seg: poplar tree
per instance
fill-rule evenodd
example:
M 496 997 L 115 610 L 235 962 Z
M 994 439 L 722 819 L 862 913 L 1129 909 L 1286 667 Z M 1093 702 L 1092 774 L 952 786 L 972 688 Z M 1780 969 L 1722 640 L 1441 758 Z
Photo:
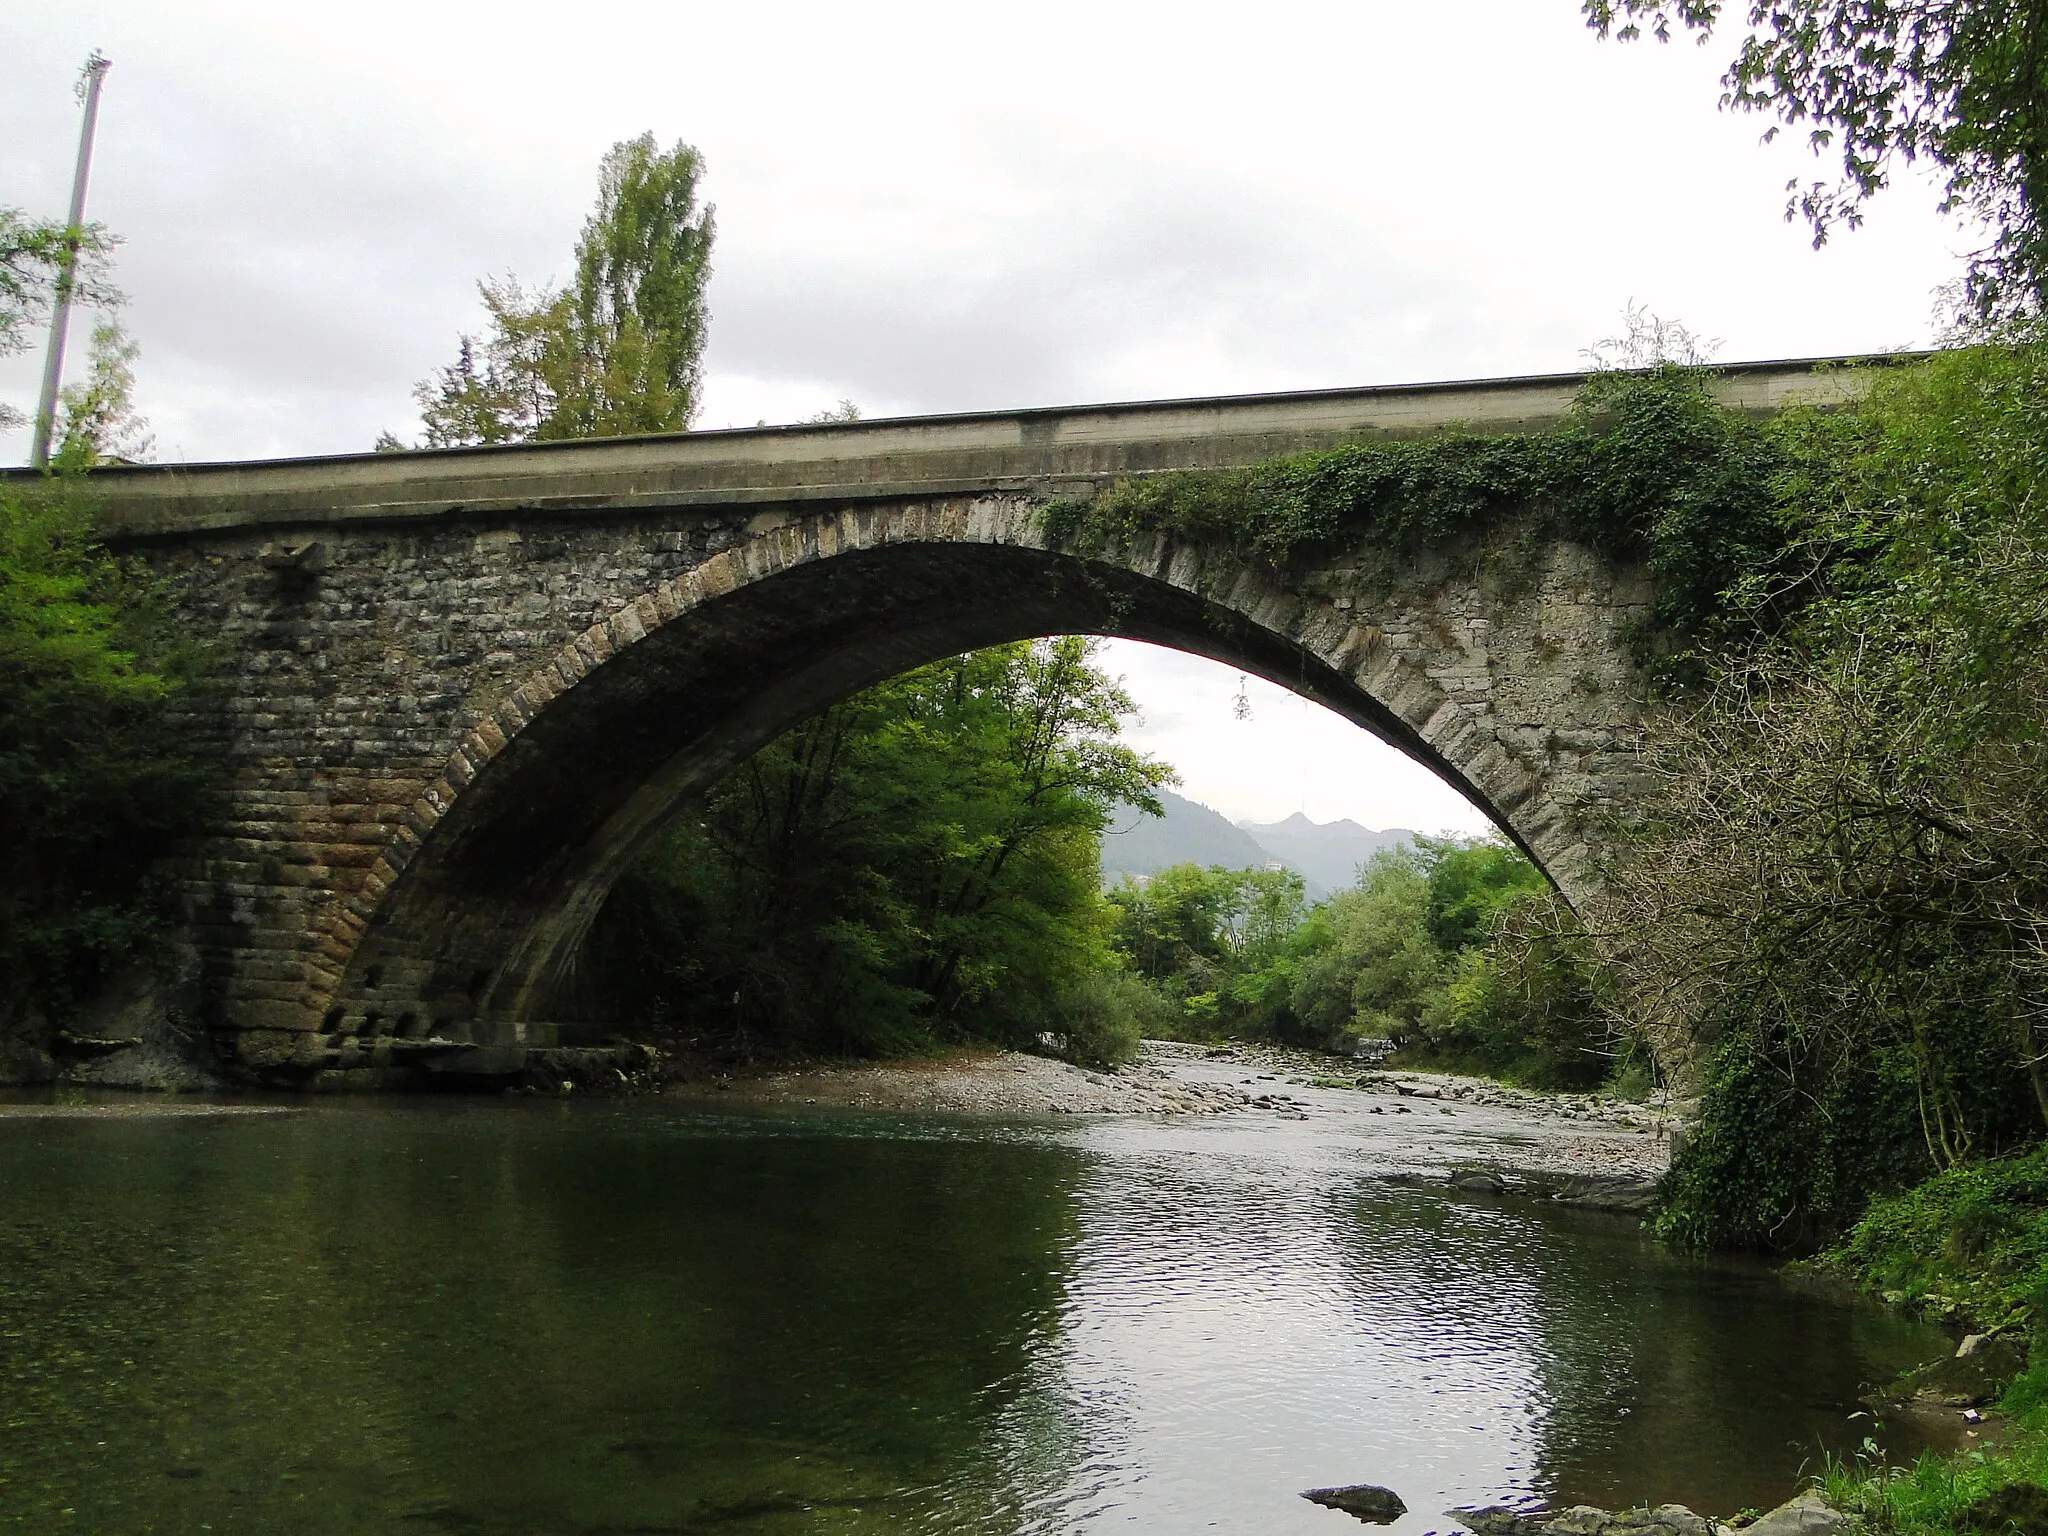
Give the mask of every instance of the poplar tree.
M 652 133 L 615 144 L 600 164 L 598 200 L 577 244 L 575 278 L 569 287 L 528 290 L 511 277 L 479 283 L 490 326 L 485 336 L 463 335 L 456 361 L 416 387 L 428 447 L 601 437 L 687 430 L 697 410 L 708 319 L 704 296 L 715 232 L 714 209 L 697 204 L 703 158 L 686 143 L 664 153 Z

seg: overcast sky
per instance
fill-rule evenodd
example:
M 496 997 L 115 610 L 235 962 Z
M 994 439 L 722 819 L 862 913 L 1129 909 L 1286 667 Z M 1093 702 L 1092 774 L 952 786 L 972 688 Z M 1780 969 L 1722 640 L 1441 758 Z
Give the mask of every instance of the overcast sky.
M 473 284 L 486 273 L 564 277 L 604 149 L 643 130 L 702 149 L 719 226 L 703 427 L 798 419 L 848 397 L 875 415 L 1571 370 L 1633 300 L 1720 340 L 1723 360 L 1850 353 L 1926 342 L 1934 298 L 1964 244 L 1917 182 L 1886 195 L 1864 228 L 1817 253 L 1781 216 L 1786 179 L 1816 170 L 1798 143 L 1758 144 L 1763 122 L 1714 110 L 1726 47 L 1601 45 L 1581 24 L 1576 0 L 1210 4 L 691 4 L 358 3 L 320 8 L 207 0 L 69 0 L 0 14 L 0 204 L 61 218 L 76 138 L 75 72 L 94 46 L 112 57 L 89 213 L 119 233 L 142 401 L 166 461 L 362 451 L 380 431 L 418 432 L 409 391 L 479 322 Z M 1254 732 L 1232 718 L 1235 673 L 1121 644 L 1110 652 L 1145 706 L 1142 741 L 1175 757 L 1192 794 L 1239 818 L 1350 816 L 1368 824 L 1475 828 L 1477 815 L 1351 726 L 1254 683 Z M 0 398 L 28 404 L 40 360 L 0 360 Z M 25 457 L 25 435 L 0 435 L 0 463 Z

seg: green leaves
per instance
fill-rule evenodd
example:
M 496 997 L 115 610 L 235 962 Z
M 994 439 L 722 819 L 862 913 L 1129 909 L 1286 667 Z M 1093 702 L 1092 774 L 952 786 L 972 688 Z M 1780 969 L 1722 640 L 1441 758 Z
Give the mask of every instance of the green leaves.
M 1965 349 L 1880 375 L 1863 404 L 1828 417 L 1795 413 L 1772 428 L 1785 465 L 1774 485 L 1785 542 L 1774 589 L 1761 576 L 1738 588 L 1731 613 L 1776 603 L 1779 617 L 1763 638 L 1724 623 L 1687 709 L 1657 723 L 1645 759 L 1662 792 L 1609 890 L 1635 1013 L 1694 1026 L 1715 1047 L 1699 1129 L 1670 1189 L 1669 1231 L 1695 1242 L 1787 1243 L 1840 1227 L 1875 1193 L 2035 1140 L 2048 1131 L 2042 1016 L 2048 996 L 2048 535 L 2040 492 L 2048 473 L 2048 345 L 2022 333 L 2008 344 Z
M 1605 1025 L 1594 994 L 1598 967 L 1582 933 L 1529 860 L 1498 840 L 1424 839 L 1377 856 L 1360 871 L 1358 883 L 1304 912 L 1302 882 L 1290 872 L 1176 865 L 1141 883 L 1127 879 L 1108 894 L 1117 916 L 1112 941 L 1131 968 L 1181 1005 L 1180 1032 L 1269 1034 L 1342 1051 L 1362 1037 L 1392 1039 L 1419 1059 L 1471 1067 L 1549 1086 L 1590 1086 L 1608 1075 Z
M 994 648 L 932 664 L 865 691 L 787 733 L 714 789 L 696 819 L 685 818 L 629 876 L 606 909 L 593 943 L 634 1012 L 734 1038 L 878 1054 L 965 1033 L 1024 1043 L 1044 1029 L 1067 1034 L 1058 1010 L 1083 1006 L 1105 1051 L 1119 1036 L 1101 1020 L 1130 998 L 1089 978 L 1108 964 L 1098 866 L 1100 832 L 1117 804 L 1154 808 L 1171 771 L 1115 740 L 1131 701 L 1091 663 L 1093 641 L 1069 638 Z
M 715 231 L 712 209 L 695 204 L 703 167 L 698 151 L 684 144 L 664 153 L 650 134 L 614 145 L 601 164 L 598 204 L 577 245 L 576 280 L 569 289 L 527 291 L 511 276 L 478 284 L 490 325 L 484 337 L 462 336 L 457 361 L 415 388 L 429 447 L 605 437 L 686 430 L 695 414 L 708 321 L 704 298 Z
M 1990 233 L 1990 244 L 1970 258 L 1966 282 L 1968 306 L 1980 319 L 2038 313 L 2048 269 L 2048 207 L 2048 11 L 2032 0 L 1751 0 L 1746 20 L 1749 28 L 1723 78 L 1722 106 L 1774 115 L 1782 125 L 1804 125 L 1813 152 L 1838 156 L 1842 178 L 1834 183 L 1788 184 L 1787 218 L 1805 221 L 1819 247 L 1835 229 L 1860 225 L 1865 203 L 1886 186 L 1900 163 L 1932 162 L 1945 172 L 1945 211 L 1959 212 Z M 1718 0 L 1583 0 L 1582 11 L 1599 36 L 1635 40 L 1646 26 L 1662 42 L 1676 29 L 1695 32 L 1704 43 L 1721 18 Z
M 146 952 L 160 927 L 160 895 L 148 885 L 153 863 L 196 824 L 211 776 L 197 746 L 166 727 L 166 711 L 200 668 L 201 656 L 172 633 L 153 582 L 124 568 L 89 540 L 89 513 L 74 480 L 57 479 L 36 495 L 0 494 L 0 973 L 9 979 L 0 999 L 0 1024 L 25 1004 L 56 1020 L 112 966 Z
M 74 302 L 107 309 L 118 305 L 123 297 L 107 278 L 108 259 L 117 241 L 96 224 L 74 229 L 56 222 L 31 220 L 18 209 L 0 206 L 0 357 L 18 354 L 29 347 L 33 330 L 47 314 L 54 299 L 67 256 L 76 255 L 70 283 Z M 22 411 L 0 403 L 0 425 L 14 424 L 24 419 Z
M 1121 479 L 1089 501 L 1056 501 L 1043 514 L 1047 534 L 1059 546 L 1078 551 L 1122 550 L 1152 533 L 1202 543 L 1275 567 L 1348 541 L 1397 551 L 1485 527 L 1518 513 L 1613 553 L 1644 557 L 1659 580 L 1658 618 L 1671 635 L 1687 640 L 1711 628 L 1725 613 L 1723 593 L 1741 577 L 1770 569 L 1785 543 L 1773 488 L 1785 455 L 1763 427 L 1714 403 L 1706 370 L 1665 363 L 1648 369 L 1594 375 L 1563 428 L 1539 434 L 1447 435 L 1426 439 L 1348 445 L 1239 470 L 1187 472 Z

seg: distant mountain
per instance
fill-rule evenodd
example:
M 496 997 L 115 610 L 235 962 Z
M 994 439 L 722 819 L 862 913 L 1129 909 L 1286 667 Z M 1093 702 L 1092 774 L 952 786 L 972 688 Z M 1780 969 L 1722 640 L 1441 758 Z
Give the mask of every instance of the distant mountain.
M 1412 840 L 1415 834 L 1402 829 L 1375 831 L 1348 820 L 1318 825 L 1299 813 L 1275 824 L 1234 824 L 1212 809 L 1169 792 L 1161 792 L 1164 818 L 1151 818 L 1121 807 L 1102 841 L 1101 864 L 1105 883 L 1113 884 L 1124 875 L 1148 875 L 1179 863 L 1256 869 L 1278 861 L 1302 875 L 1312 901 L 1354 884 L 1359 866 L 1377 852 Z
M 1372 830 L 1348 819 L 1317 824 L 1298 812 L 1283 821 L 1271 824 L 1243 823 L 1240 828 L 1268 852 L 1304 877 L 1314 897 L 1354 885 L 1359 867 L 1378 852 L 1412 841 L 1417 834 L 1405 829 Z
M 1162 790 L 1163 818 L 1151 818 L 1127 807 L 1118 808 L 1102 841 L 1101 864 L 1105 882 L 1113 884 L 1125 874 L 1148 875 L 1176 864 L 1222 865 L 1229 868 L 1262 867 L 1273 855 L 1252 836 L 1210 808 Z

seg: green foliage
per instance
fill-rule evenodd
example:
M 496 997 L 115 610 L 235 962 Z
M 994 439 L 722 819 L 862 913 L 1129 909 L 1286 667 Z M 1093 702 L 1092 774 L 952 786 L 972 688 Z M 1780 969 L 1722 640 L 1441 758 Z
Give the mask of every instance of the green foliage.
M 107 278 L 108 258 L 118 241 L 94 223 L 75 229 L 56 222 L 31 220 L 18 209 L 0 206 L 0 358 L 28 350 L 36 328 L 45 320 L 56 297 L 68 258 L 72 261 L 70 284 L 73 302 L 104 308 L 118 306 L 122 297 Z M 26 418 L 20 409 L 0 403 L 0 429 L 18 425 Z
M 1961 1320 L 1981 1330 L 2005 1323 L 2023 1310 L 2048 1322 L 2048 1147 L 2037 1147 L 2024 1155 L 1948 1170 L 1900 1194 L 1876 1199 L 1855 1226 L 1825 1256 L 1825 1264 L 1873 1291 L 1902 1293 L 1910 1302 L 1937 1296 L 1955 1303 Z
M 664 153 L 650 134 L 614 145 L 600 166 L 598 203 L 577 244 L 575 281 L 568 289 L 528 292 L 512 277 L 479 283 L 490 326 L 485 339 L 462 336 L 457 362 L 416 387 L 428 447 L 599 437 L 686 430 L 697 408 L 708 319 L 704 298 L 715 231 L 712 208 L 696 206 L 703 161 L 694 148 L 681 144 Z
M 1087 971 L 1060 992 L 1051 1014 L 1057 1025 L 1052 1032 L 1062 1040 L 1067 1059 L 1086 1067 L 1107 1071 L 1134 1059 L 1143 1038 L 1171 1038 L 1180 1013 L 1173 1001 L 1151 982 L 1110 963 Z
M 573 300 L 577 326 L 593 368 L 581 388 L 559 398 L 553 435 L 564 437 L 617 435 L 621 431 L 660 431 L 687 428 L 698 398 L 708 317 L 704 300 L 715 233 L 713 210 L 696 206 L 704 162 L 693 147 L 681 144 L 665 154 L 652 133 L 614 145 L 600 166 L 598 203 L 579 240 Z
M 2048 347 L 2024 335 L 2005 345 L 1962 350 L 1881 377 L 1866 404 L 1828 419 L 1794 418 L 1781 431 L 1792 469 L 1777 483 L 1798 599 L 1754 581 L 1733 594 L 1736 606 L 1776 601 L 1789 617 L 1770 643 L 1721 650 L 1688 712 L 1660 722 L 1646 760 L 1664 790 L 1614 888 L 1609 920 L 1624 937 L 1631 1007 L 1641 1020 L 1680 1017 L 1716 1040 L 1698 1134 L 1672 1180 L 1665 1230 L 1696 1242 L 1800 1242 L 1854 1219 L 1870 1196 L 2029 1142 L 2048 1130 L 2042 1021 L 2048 1002 L 2048 542 L 2038 491 L 2048 467 Z
M 1848 1461 L 1829 1459 L 1818 1482 L 1819 1489 L 1831 1506 L 1858 1517 L 1866 1529 L 1888 1536 L 2016 1536 L 2038 1529 L 2043 1505 L 2041 1485 L 2048 1482 L 2048 1430 L 2032 1416 L 2020 1431 L 1995 1448 L 1944 1455 L 1925 1453 L 1909 1466 L 1889 1466 L 1870 1444 L 1863 1456 Z M 2033 1518 L 2016 1524 L 2004 1513 L 2009 1508 L 2025 1509 Z
M 1605 968 L 1584 931 L 1553 889 L 1525 884 L 1517 892 L 1504 878 L 1487 927 L 1477 931 L 1457 956 L 1444 988 L 1424 1009 L 1420 1022 L 1425 1050 L 1434 1057 L 1534 1088 L 1589 1091 L 1632 1067 L 1640 1078 L 1645 1068 L 1640 1057 L 1617 1049 L 1607 1011 Z M 1649 1083 L 1642 1082 L 1636 1096 L 1647 1097 Z
M 1518 850 L 1503 841 L 1488 839 L 1466 842 L 1420 838 L 1416 847 L 1427 868 L 1429 937 L 1444 952 L 1457 952 L 1479 943 L 1491 935 L 1505 910 L 1520 900 L 1549 889 L 1540 871 Z
M 141 462 L 153 451 L 153 439 L 135 406 L 133 364 L 140 351 L 117 319 L 107 318 L 96 324 L 90 337 L 88 377 L 61 390 L 52 466 L 60 473 L 84 470 L 109 461 Z
M 1740 578 L 1770 567 L 1784 543 L 1772 487 L 1786 460 L 1766 427 L 1715 404 L 1707 371 L 1664 361 L 1645 368 L 1596 372 L 1561 429 L 1536 434 L 1460 435 L 1348 445 L 1237 470 L 1184 472 L 1121 479 L 1089 501 L 1055 501 L 1044 513 L 1048 535 L 1062 547 L 1088 551 L 1126 548 L 1139 538 L 1160 533 L 1230 550 L 1241 557 L 1276 565 L 1344 541 L 1371 539 L 1389 552 L 1489 526 L 1518 513 L 1605 550 L 1644 558 L 1658 579 L 1657 619 L 1677 636 L 1706 629 L 1721 612 L 1720 595 Z
M 1837 184 L 1788 185 L 1787 218 L 1804 218 L 1820 246 L 1834 227 L 1859 225 L 1864 204 L 1887 184 L 1898 162 L 1930 162 L 1946 174 L 1944 211 L 1961 212 L 1990 230 L 1993 242 L 1971 260 L 1967 282 L 1970 303 L 1983 316 L 2037 311 L 2048 266 L 2048 139 L 2044 139 L 2044 101 L 2048 101 L 2048 11 L 2022 0 L 1751 0 L 1746 34 L 1725 76 L 1723 106 L 1775 115 L 1782 125 L 1804 125 L 1813 151 L 1839 153 L 1843 176 Z M 1582 11 L 1599 35 L 1635 39 L 1645 26 L 1667 42 L 1675 25 L 1706 37 L 1720 21 L 1721 0 L 1583 0 Z
M 1273 981 L 1272 967 L 1302 919 L 1306 904 L 1303 881 L 1291 871 L 1240 869 L 1182 864 L 1158 872 L 1142 881 L 1127 876 L 1106 895 L 1113 915 L 1111 943 L 1125 965 L 1153 986 L 1168 1006 L 1156 1019 L 1156 1031 L 1168 1037 L 1207 1038 L 1240 1022 Z
M 1159 871 L 1142 881 L 1126 875 L 1107 895 L 1115 913 L 1114 942 L 1136 972 L 1157 982 L 1186 973 L 1193 967 L 1212 969 L 1222 962 L 1224 949 L 1221 937 L 1225 908 L 1241 899 L 1250 872 L 1184 863 Z
M 1392 1040 L 1416 1062 L 1483 1071 L 1546 1087 L 1589 1087 L 1601 1081 L 1612 1067 L 1591 945 L 1531 862 L 1504 842 L 1424 838 L 1415 846 L 1380 852 L 1361 871 L 1358 883 L 1304 912 L 1301 882 L 1289 873 L 1176 865 L 1141 884 L 1128 878 L 1108 895 L 1117 914 L 1112 942 L 1134 972 L 1154 983 L 1181 1011 L 1175 1034 L 1196 1039 L 1231 1033 L 1276 1037 L 1345 1053 L 1363 1038 Z
M 1429 874 L 1424 854 L 1404 848 L 1378 852 L 1361 871 L 1357 885 L 1319 905 L 1289 943 L 1284 970 L 1290 984 L 1284 997 L 1285 1011 L 1274 1021 L 1279 1030 L 1342 1051 L 1359 1037 L 1410 1043 L 1419 1028 L 1422 1012 L 1441 984 L 1448 959 L 1431 938 Z
M 89 508 L 76 481 L 59 478 L 32 495 L 0 490 L 0 972 L 9 982 L 0 996 L 0 1026 L 24 1007 L 58 1022 L 110 968 L 150 952 L 162 931 L 163 893 L 150 887 L 151 867 L 194 827 L 213 770 L 165 719 L 179 692 L 196 675 L 202 657 L 170 630 L 154 583 L 115 561 L 91 540 Z
M 1911 1064 L 1898 1053 L 1817 1052 L 1782 1024 L 1728 1029 L 1713 1052 L 1707 1084 L 1682 1154 L 1665 1184 L 1654 1228 L 1660 1236 L 1694 1247 L 1797 1248 L 1838 1229 L 1862 1211 L 1873 1189 L 1894 1188 L 1925 1173 L 1930 1166 L 1920 1134 Z
M 969 1035 L 1026 1045 L 1045 1032 L 1068 1035 L 1076 1053 L 1107 1062 L 1125 1050 L 1114 1015 L 1135 996 L 1093 975 L 1107 965 L 1108 912 L 1099 892 L 1099 834 L 1118 803 L 1154 810 L 1169 771 L 1115 741 L 1131 701 L 1090 663 L 1093 641 L 1062 639 L 994 648 L 921 668 L 849 699 L 784 735 L 713 789 L 698 814 L 675 823 L 620 884 L 602 914 L 586 962 L 633 1016 L 745 1045 L 884 1054 Z M 1060 1014 L 1063 1000 L 1080 1011 L 1071 1031 Z

